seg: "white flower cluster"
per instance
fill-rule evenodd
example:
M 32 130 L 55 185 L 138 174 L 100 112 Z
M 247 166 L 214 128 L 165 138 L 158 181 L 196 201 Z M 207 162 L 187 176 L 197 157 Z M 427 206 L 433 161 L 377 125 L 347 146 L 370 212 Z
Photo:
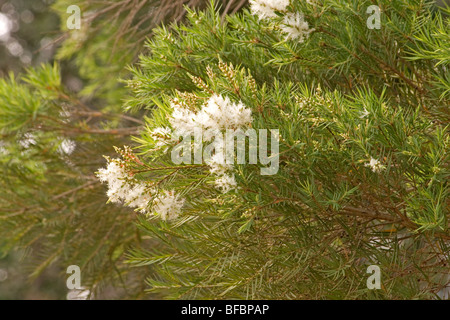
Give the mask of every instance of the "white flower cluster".
M 240 129 L 252 122 L 252 114 L 250 109 L 245 106 L 242 102 L 236 103 L 232 103 L 229 98 L 214 94 L 207 101 L 200 110 L 193 110 L 177 100 L 172 103 L 173 112 L 170 117 L 169 121 L 176 135 L 194 135 L 196 129 L 201 131 L 203 141 L 211 141 L 214 136 L 214 154 L 210 159 L 206 159 L 206 163 L 210 166 L 210 172 L 219 177 L 216 181 L 216 186 L 225 193 L 236 187 L 236 182 L 233 175 L 227 175 L 227 171 L 233 169 L 232 165 L 225 163 L 225 144 L 222 135 L 217 134 L 227 129 Z M 158 128 L 153 131 L 153 137 L 167 137 L 171 135 L 168 131 Z M 157 145 L 165 142 L 161 140 Z
M 384 165 L 382 165 L 380 161 L 376 159 L 372 158 L 371 158 L 369 163 L 366 163 L 365 166 L 371 168 L 373 172 L 378 173 L 382 171 L 386 168 Z
M 151 133 L 152 138 L 156 141 L 155 147 L 160 148 L 165 147 L 171 144 L 175 141 L 172 136 L 172 132 L 170 128 L 166 127 L 158 127 L 154 129 L 153 129 Z
M 289 0 L 250 0 L 251 10 L 253 14 L 257 15 L 261 19 L 274 18 L 278 17 L 276 12 L 284 14 L 284 16 L 281 27 L 282 31 L 287 34 L 286 39 L 297 39 L 301 44 L 305 40 L 314 29 L 309 29 L 308 21 L 306 22 L 303 14 L 299 12 L 294 13 L 286 12 L 290 2 Z
M 226 193 L 235 188 L 236 188 L 237 184 L 235 180 L 235 178 L 233 174 L 225 174 L 220 177 L 216 179 L 215 183 L 217 188 L 221 189 L 223 193 Z
M 118 203 L 125 203 L 128 207 L 137 208 L 140 212 L 145 213 L 149 212 L 149 205 L 152 204 L 152 211 L 164 220 L 169 220 L 177 217 L 181 211 L 181 209 L 184 204 L 184 199 L 180 199 L 178 195 L 173 191 L 166 191 L 162 190 L 161 195 L 157 197 L 151 202 L 151 194 L 156 192 L 154 189 L 150 188 L 143 183 L 134 180 L 130 178 L 125 169 L 125 163 L 119 159 L 109 160 L 107 168 L 99 169 L 97 176 L 101 182 L 107 182 L 108 186 L 107 196 L 111 202 Z
M 217 176 L 225 175 L 227 171 L 233 170 L 233 165 L 225 163 L 225 141 L 219 136 L 217 136 L 214 142 L 215 153 L 211 157 L 210 159 L 204 159 L 210 168 L 211 173 Z
M 137 182 L 130 182 L 129 176 L 124 168 L 124 162 L 118 159 L 116 159 L 109 162 L 106 169 L 99 169 L 97 176 L 101 182 L 107 182 L 108 186 L 107 196 L 111 202 L 118 203 L 125 203 L 128 207 L 136 208 L 143 213 L 147 212 L 147 208 L 150 200 L 150 191 L 145 184 Z
M 290 1 L 288 0 L 250 0 L 251 9 L 252 13 L 258 15 L 260 19 L 270 18 L 277 17 L 275 11 L 281 12 L 285 11 Z
M 305 38 L 315 29 L 309 29 L 308 23 L 304 19 L 304 15 L 298 12 L 296 13 L 289 13 L 285 15 L 283 22 L 282 31 L 287 34 L 287 39 L 297 39 L 300 43 L 304 42 Z
M 171 220 L 177 217 L 181 211 L 184 204 L 184 199 L 180 199 L 178 194 L 177 196 L 174 191 L 164 191 L 161 196 L 160 196 L 153 201 L 153 208 L 154 212 L 158 215 L 164 220 Z
M 172 103 L 173 112 L 170 119 L 171 124 L 177 134 L 184 135 L 194 134 L 194 129 L 201 129 L 203 133 L 203 137 L 204 141 L 210 141 L 216 132 L 230 128 L 237 129 L 246 125 L 252 121 L 251 109 L 246 108 L 240 101 L 238 104 L 232 103 L 228 97 L 224 98 L 220 95 L 214 94 L 200 110 L 196 112 L 189 109 L 182 104 Z
M 58 152 L 61 154 L 70 155 L 75 151 L 76 147 L 76 142 L 72 140 L 68 139 L 64 139 L 60 145 L 58 149 Z

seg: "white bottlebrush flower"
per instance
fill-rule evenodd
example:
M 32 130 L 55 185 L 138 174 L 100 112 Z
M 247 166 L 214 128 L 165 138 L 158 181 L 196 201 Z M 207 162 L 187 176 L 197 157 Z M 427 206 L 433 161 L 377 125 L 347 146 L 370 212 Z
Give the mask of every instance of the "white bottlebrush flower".
M 249 125 L 253 121 L 251 109 L 247 108 L 242 102 L 236 103 L 231 102 L 229 98 L 214 94 L 207 101 L 198 112 L 192 111 L 182 104 L 176 101 L 172 104 L 173 112 L 169 120 L 176 134 L 190 135 L 195 134 L 195 129 L 200 129 L 202 133 L 202 137 L 203 141 L 211 141 L 214 137 L 214 152 L 209 158 L 205 158 L 205 162 L 210 168 L 211 173 L 219 177 L 224 175 L 234 167 L 225 163 L 225 145 L 222 133 L 225 130 L 230 129 L 237 130 Z M 219 180 L 220 184 L 227 180 Z
M 237 129 L 247 125 L 252 122 L 252 111 L 241 103 L 232 103 L 228 97 L 224 98 L 220 95 L 216 95 L 211 96 L 203 107 L 196 113 L 186 108 L 180 104 L 172 104 L 173 112 L 169 120 L 175 132 L 180 135 L 192 135 L 195 129 L 201 129 L 204 135 L 203 139 L 208 141 L 214 136 L 214 132 L 231 128 Z
M 195 128 L 198 128 L 199 124 L 196 121 L 196 114 L 190 110 L 186 109 L 185 107 L 178 104 L 172 103 L 171 106 L 174 109 L 169 119 L 170 123 L 172 126 L 176 134 L 181 136 L 185 135 L 189 135 L 193 133 Z
M 222 190 L 223 193 L 226 193 L 235 188 L 236 188 L 237 184 L 235 180 L 235 179 L 234 175 L 224 175 L 219 178 L 216 179 L 215 183 L 217 188 Z
M 58 149 L 58 152 L 61 154 L 71 155 L 75 150 L 76 148 L 76 142 L 72 140 L 68 139 L 64 139 L 60 145 Z
M 130 187 L 125 181 L 127 177 L 127 174 L 121 161 L 116 159 L 117 160 L 110 161 L 106 169 L 103 168 L 98 170 L 97 176 L 101 182 L 106 182 L 108 186 L 107 196 L 111 202 L 117 203 L 121 203 L 126 196 L 130 189 Z
M 210 168 L 210 172 L 213 174 L 218 175 L 222 175 L 233 168 L 234 167 L 230 164 L 226 164 L 225 162 L 225 158 L 223 154 L 224 153 L 215 153 L 211 158 L 206 161 L 207 164 Z
M 377 173 L 383 171 L 386 167 L 384 165 L 383 166 L 379 160 L 372 158 L 371 158 L 369 163 L 365 164 L 366 167 L 370 167 L 371 168 L 373 172 Z
M 106 182 L 108 186 L 107 196 L 111 202 L 118 203 L 124 203 L 131 208 L 135 208 L 142 212 L 146 212 L 151 195 L 150 194 L 151 190 L 149 190 L 145 184 L 128 180 L 128 175 L 124 167 L 123 161 L 116 159 L 109 162 L 106 169 L 102 168 L 97 172 L 97 176 L 101 182 Z
M 276 11 L 282 12 L 286 10 L 289 4 L 290 0 L 250 0 L 250 8 L 252 13 L 259 16 L 260 19 L 271 18 L 277 16 L 275 12 Z
M 143 213 L 147 212 L 147 208 L 151 196 L 150 191 L 145 184 L 141 183 L 139 183 L 135 185 L 126 193 L 124 200 L 128 206 L 132 208 L 136 208 Z
M 158 215 L 159 215 L 161 219 L 166 220 L 171 220 L 177 217 L 181 211 L 184 204 L 185 199 L 180 199 L 178 195 L 173 191 L 164 191 L 162 195 L 155 199 L 153 203 L 153 211 Z
M 223 175 L 234 167 L 230 164 L 226 164 L 225 151 L 225 142 L 222 136 L 216 136 L 216 137 L 213 143 L 214 153 L 204 158 L 205 163 L 210 167 L 210 172 L 215 175 L 220 176 L 218 175 Z
M 151 133 L 152 138 L 154 139 L 156 143 L 155 146 L 156 148 L 160 148 L 170 144 L 175 141 L 174 140 L 172 136 L 172 132 L 170 128 L 166 127 L 158 127 L 154 129 L 153 129 Z
M 224 98 L 220 95 L 213 94 L 197 115 L 194 121 L 202 128 L 208 130 L 222 130 L 230 128 L 234 128 L 236 129 L 246 125 L 252 121 L 252 117 L 251 110 L 247 108 L 240 102 L 236 104 L 231 102 L 228 97 Z
M 36 143 L 35 136 L 31 133 L 25 133 L 23 137 L 23 139 L 19 140 L 19 144 L 25 149 L 28 149 L 30 146 L 35 145 L 36 145 L 37 141 Z
M 123 168 L 123 164 L 121 160 L 117 160 L 110 161 L 107 166 L 105 170 L 105 168 L 98 169 L 97 176 L 101 182 L 107 182 L 109 185 L 117 180 L 122 179 L 127 176 L 126 175 L 125 169 Z
M 284 33 L 287 33 L 287 39 L 298 39 L 299 42 L 303 42 L 314 29 L 309 29 L 308 23 L 306 22 L 302 13 L 298 12 L 296 13 L 290 13 L 286 14 L 283 21 L 283 25 L 281 28 Z

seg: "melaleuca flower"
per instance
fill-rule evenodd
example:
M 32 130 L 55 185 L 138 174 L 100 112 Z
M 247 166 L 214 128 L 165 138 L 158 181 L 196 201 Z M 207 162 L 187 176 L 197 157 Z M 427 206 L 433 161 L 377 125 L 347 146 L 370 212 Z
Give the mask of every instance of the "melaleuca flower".
M 382 165 L 380 161 L 376 159 L 372 158 L 371 158 L 369 163 L 365 164 L 366 167 L 370 167 L 371 168 L 373 172 L 378 173 L 382 171 L 386 168 L 384 165 Z
M 142 212 L 143 213 L 147 212 L 147 207 L 149 203 L 150 197 L 150 193 L 146 185 L 142 183 L 137 183 L 139 184 L 135 184 L 132 188 L 130 188 L 124 199 L 126 205 L 132 208 L 136 208 Z
M 239 128 L 246 125 L 252 121 L 251 110 L 247 108 L 240 102 L 236 104 L 231 102 L 228 97 L 224 98 L 220 95 L 214 95 L 213 94 L 199 114 L 199 119 L 205 128 L 218 129 Z
M 180 104 L 172 103 L 171 106 L 174 109 L 169 119 L 171 125 L 174 130 L 176 135 L 183 136 L 193 134 L 194 130 L 200 126 L 196 120 L 196 113 L 188 109 L 184 106 Z
M 110 202 L 119 203 L 124 203 L 131 208 L 135 208 L 143 213 L 146 212 L 149 203 L 151 190 L 144 184 L 131 179 L 125 168 L 125 163 L 119 159 L 113 159 L 115 160 L 110 160 L 106 169 L 103 168 L 98 170 L 97 176 L 101 182 L 106 182 L 108 186 L 107 196 L 108 196 Z
M 222 143 L 218 146 L 216 146 L 216 148 L 215 152 L 209 159 L 205 159 L 206 164 L 210 167 L 210 172 L 213 174 L 218 175 L 222 175 L 233 168 L 232 164 L 227 164 L 225 160 L 225 151 Z
M 37 143 L 35 138 L 37 137 L 31 133 L 25 133 L 23 137 L 23 139 L 19 140 L 19 144 L 25 149 L 27 149 L 31 146 L 36 144 Z
M 213 133 L 219 130 L 224 130 L 230 128 L 236 129 L 249 124 L 252 120 L 251 110 L 245 107 L 241 102 L 237 103 L 232 103 L 228 97 L 224 98 L 220 95 L 214 94 L 198 112 L 191 111 L 181 104 L 172 104 L 173 112 L 169 120 L 175 132 L 180 135 L 188 135 L 193 134 L 195 129 L 201 129 L 203 133 L 203 139 L 208 142 L 214 135 Z
M 103 168 L 98 170 L 97 176 L 101 182 L 106 182 L 108 186 L 108 190 L 107 194 L 111 202 L 120 202 L 120 199 L 124 197 L 123 188 L 124 183 L 123 181 L 127 175 L 125 171 L 123 162 L 117 159 L 109 162 L 106 169 Z
M 260 19 L 272 18 L 277 16 L 275 11 L 281 12 L 285 11 L 289 4 L 289 0 L 250 0 L 251 12 L 254 14 L 258 15 Z
M 157 148 L 161 148 L 165 146 L 169 145 L 175 141 L 172 136 L 172 132 L 170 128 L 166 127 L 158 127 L 154 129 L 153 129 L 151 133 L 152 138 L 156 141 L 155 147 Z
M 165 191 L 153 201 L 153 210 L 156 215 L 160 216 L 161 219 L 166 220 L 171 220 L 177 217 L 181 211 L 185 201 L 184 199 L 180 199 L 178 195 L 173 191 Z
M 60 145 L 58 149 L 58 152 L 61 154 L 70 155 L 75 151 L 76 147 L 76 142 L 72 140 L 68 139 L 64 139 Z
M 287 33 L 287 39 L 298 39 L 299 42 L 303 42 L 314 29 L 309 29 L 308 23 L 304 19 L 304 15 L 298 12 L 296 13 L 290 13 L 286 14 L 283 20 L 283 24 L 281 28 L 284 33 Z
M 215 184 L 217 188 L 222 190 L 225 193 L 232 189 L 237 185 L 234 179 L 234 175 L 226 174 L 233 169 L 233 165 L 226 163 L 225 154 L 225 141 L 222 139 L 216 137 L 214 144 L 214 154 L 209 158 L 204 159 L 206 163 L 210 168 L 211 174 L 215 175 L 216 179 Z
M 224 187 L 226 182 L 230 182 L 226 185 L 233 185 L 231 178 L 221 177 L 234 168 L 233 166 L 225 163 L 225 144 L 222 133 L 228 129 L 238 130 L 247 126 L 253 121 L 251 109 L 247 108 L 242 102 L 234 103 L 228 98 L 214 93 L 207 101 L 200 110 L 196 111 L 190 109 L 180 101 L 174 100 L 171 105 L 174 110 L 170 116 L 169 121 L 173 128 L 175 135 L 181 135 L 185 136 L 194 135 L 197 129 L 201 132 L 203 142 L 210 141 L 214 138 L 213 144 L 214 148 L 214 153 L 208 158 L 204 158 L 205 162 L 210 168 L 211 173 L 218 177 L 218 185 L 223 187 L 228 191 L 230 187 Z M 158 133 L 162 133 L 160 129 L 158 129 Z
M 221 189 L 223 193 L 226 193 L 233 189 L 237 186 L 234 175 L 224 175 L 217 179 L 216 178 L 215 184 L 217 188 Z

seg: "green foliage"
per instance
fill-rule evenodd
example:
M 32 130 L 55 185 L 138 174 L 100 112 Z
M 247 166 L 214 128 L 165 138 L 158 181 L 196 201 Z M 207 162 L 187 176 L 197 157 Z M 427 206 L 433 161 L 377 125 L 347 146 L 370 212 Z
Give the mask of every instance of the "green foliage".
M 90 289 L 93 296 L 100 298 L 143 298 L 144 279 L 154 271 L 148 268 L 132 269 L 124 263 L 124 255 L 130 246 L 140 248 L 143 243 L 150 245 L 155 241 L 143 238 L 135 226 L 135 215 L 132 211 L 106 203 L 105 190 L 94 174 L 104 163 L 103 155 L 111 154 L 113 145 L 129 144 L 129 136 L 138 132 L 144 111 L 135 118 L 121 113 L 120 108 L 125 91 L 119 77 L 127 78 L 129 72 L 124 68 L 125 64 L 132 63 L 135 56 L 145 48 L 141 45 L 151 34 L 151 29 L 162 21 L 180 20 L 184 15 L 183 1 L 115 1 L 109 4 L 87 1 L 77 2 L 83 12 L 82 30 L 66 30 L 67 6 L 75 4 L 71 1 L 59 0 L 52 4 L 53 11 L 38 17 L 32 26 L 37 29 L 25 35 L 34 37 L 33 43 L 42 39 L 35 34 L 48 29 L 38 22 L 44 20 L 53 23 L 57 13 L 63 34 L 54 38 L 54 44 L 64 40 L 57 53 L 58 63 L 30 68 L 20 75 L 12 75 L 0 81 L 0 190 L 0 256 L 24 252 L 20 269 L 15 262 L 15 271 L 25 271 L 35 279 L 50 271 L 62 286 L 57 291 L 65 292 L 66 267 L 74 264 L 81 267 L 82 285 Z M 75 93 L 65 86 L 76 75 L 82 76 L 83 91 Z M 238 1 L 224 8 L 223 12 L 237 10 L 244 5 L 245 1 Z M 207 1 L 198 1 L 192 5 L 203 7 Z M 23 2 L 13 5 L 22 8 Z M 39 6 L 34 0 L 32 8 Z
M 81 266 L 83 283 L 96 297 L 114 287 L 114 297 L 140 298 L 144 297 L 230 299 L 432 299 L 449 284 L 449 138 L 448 10 L 437 10 L 431 0 L 381 0 L 381 30 L 366 28 L 367 8 L 373 1 L 339 0 L 291 1 L 289 12 L 303 11 L 311 31 L 304 42 L 286 38 L 282 16 L 264 20 L 246 10 L 233 15 L 223 14 L 237 11 L 245 1 L 232 1 L 221 7 L 214 1 L 207 10 L 187 10 L 186 22 L 178 22 L 184 15 L 181 2 L 163 1 L 156 11 L 156 1 L 113 1 L 107 4 L 83 0 L 79 5 L 85 13 L 81 31 L 67 31 L 57 58 L 71 61 L 87 84 L 80 94 L 68 91 L 62 82 L 58 63 L 29 69 L 22 75 L 0 80 L 0 210 L 1 254 L 24 248 L 34 266 L 30 274 L 35 278 L 51 267 L 60 266 L 61 278 L 69 264 Z M 240 164 L 232 167 L 238 188 L 225 193 L 216 188 L 216 179 L 207 164 L 173 164 L 170 151 L 178 140 L 162 147 L 153 129 L 171 126 L 170 119 L 176 101 L 197 112 L 214 93 L 229 98 L 234 103 L 241 102 L 252 111 L 251 129 L 279 129 L 279 137 L 270 137 L 269 143 L 279 140 L 279 171 L 273 175 L 260 175 L 261 164 Z M 101 155 L 112 156 L 112 146 L 129 145 L 132 134 L 136 156 L 128 148 L 118 149 L 129 177 L 152 188 L 147 215 L 107 202 L 105 190 L 94 173 L 106 164 Z M 151 204 L 167 189 L 185 199 L 180 216 L 165 222 Z M 379 265 L 382 272 L 382 290 L 369 290 L 366 285 L 367 265 Z M 64 29 L 68 0 L 59 0 L 53 5 Z M 127 111 L 139 112 L 135 118 L 118 111 L 122 104 Z M 153 29 L 159 22 L 176 22 Z M 196 4 L 202 9 L 206 1 Z
M 435 65 L 438 66 L 443 65 L 443 68 L 432 68 L 431 73 L 436 80 L 435 87 L 442 91 L 441 98 L 449 99 L 450 89 L 449 85 L 450 81 L 447 68 L 449 64 L 450 50 L 450 38 L 448 32 L 449 25 L 448 18 L 446 19 L 441 15 L 436 15 L 433 19 L 433 23 L 429 28 L 425 28 L 415 35 L 417 46 L 418 47 L 413 49 L 413 54 L 407 58 L 414 60 L 421 59 L 434 61 Z M 450 7 L 445 8 L 442 9 L 443 15 L 448 17 L 450 13 Z
M 19 78 L 2 79 L 0 85 L 1 117 L 1 165 L 0 228 L 2 235 L 0 246 L 3 255 L 16 248 L 24 248 L 34 265 L 31 273 L 31 277 L 37 277 L 46 269 L 57 262 L 64 267 L 74 264 L 79 265 L 84 272 L 83 282 L 96 293 L 108 284 L 117 282 L 117 287 L 123 286 L 127 268 L 120 265 L 126 247 L 132 243 L 135 247 L 141 241 L 133 225 L 133 217 L 130 212 L 106 205 L 102 188 L 93 173 L 100 164 L 98 150 L 107 153 L 110 145 L 120 140 L 123 135 L 117 125 L 111 130 L 107 114 L 91 110 L 75 97 L 64 91 L 61 85 L 59 68 L 55 63 L 54 67 L 46 65 L 29 71 Z M 97 122 L 89 119 L 96 116 L 102 120 Z M 63 268 L 60 278 L 65 278 Z
M 73 61 L 77 68 L 80 75 L 87 81 L 81 93 L 86 96 L 106 99 L 115 112 L 118 112 L 121 105 L 121 100 L 126 93 L 121 82 L 117 81 L 119 77 L 126 78 L 130 75 L 125 66 L 136 61 L 137 56 L 143 51 L 143 45 L 147 38 L 151 38 L 153 28 L 163 23 L 182 20 L 185 14 L 184 5 L 199 8 L 205 7 L 208 1 L 204 0 L 192 1 L 188 3 L 183 0 L 132 0 L 134 1 L 120 0 L 109 1 L 108 4 L 84 0 L 76 2 L 82 13 L 81 30 L 67 30 L 66 21 L 70 14 L 66 13 L 67 8 L 75 3 L 70 0 L 58 0 L 51 6 L 61 17 L 61 29 L 66 31 L 63 37 L 64 43 L 57 53 L 56 58 Z M 247 1 L 222 1 L 224 13 L 241 8 Z M 112 73 L 116 77 L 110 77 Z
M 369 30 L 366 25 L 368 1 L 322 1 L 309 4 L 303 1 L 293 1 L 291 10 L 301 10 L 314 30 L 303 44 L 288 38 L 281 32 L 279 19 L 261 20 L 246 11 L 223 20 L 213 7 L 206 11 L 189 11 L 188 24 L 159 28 L 148 44 L 149 54 L 141 55 L 139 65 L 132 68 L 135 77 L 127 83 L 134 94 L 125 105 L 130 109 L 145 108 L 154 110 L 145 130 L 137 141 L 144 165 L 135 164 L 134 172 L 145 172 L 141 177 L 161 189 L 174 190 L 187 199 L 180 218 L 170 222 L 159 222 L 157 218 L 141 218 L 140 225 L 145 235 L 160 240 L 152 249 L 131 251 L 129 261 L 137 266 L 154 265 L 157 275 L 148 279 L 149 290 L 171 298 L 305 299 L 391 298 L 398 299 L 431 298 L 448 284 L 449 216 L 449 121 L 446 70 L 449 57 L 440 47 L 448 48 L 448 20 L 440 11 L 434 12 L 432 1 L 380 1 L 382 30 Z M 181 168 L 170 163 L 170 153 L 159 148 L 151 131 L 158 127 L 170 126 L 171 102 L 176 98 L 193 111 L 213 94 L 222 94 L 235 102 L 242 101 L 253 113 L 252 129 L 280 129 L 280 168 L 276 175 L 260 176 L 259 165 L 236 165 L 234 172 L 239 189 L 224 194 L 214 188 L 214 179 L 207 166 Z M 379 265 L 383 273 L 383 290 L 373 292 L 366 287 L 366 267 L 371 264 Z M 442 34 L 438 38 L 423 37 L 438 31 Z M 380 166 L 371 168 L 372 160 L 377 160 Z M 432 79 L 440 76 L 441 85 Z

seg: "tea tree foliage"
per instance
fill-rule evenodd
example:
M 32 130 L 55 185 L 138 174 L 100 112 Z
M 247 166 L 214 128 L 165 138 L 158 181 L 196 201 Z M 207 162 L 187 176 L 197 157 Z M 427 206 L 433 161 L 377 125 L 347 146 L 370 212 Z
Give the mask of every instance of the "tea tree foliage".
M 18 75 L 11 75 L 0 80 L 0 183 L 1 187 L 0 198 L 0 251 L 2 256 L 16 249 L 22 258 L 21 267 L 34 279 L 46 269 L 60 270 L 59 283 L 65 283 L 67 265 L 79 265 L 82 273 L 82 285 L 89 288 L 94 297 L 144 297 L 145 279 L 152 271 L 147 268 L 131 270 L 124 262 L 128 246 L 138 247 L 149 239 L 142 239 L 134 224 L 135 216 L 132 211 L 107 204 L 104 189 L 94 172 L 105 163 L 102 155 L 114 154 L 113 145 L 130 144 L 130 134 L 137 134 L 145 112 L 132 116 L 120 111 L 125 91 L 120 77 L 127 78 L 128 71 L 124 69 L 125 64 L 133 62 L 133 57 L 144 48 L 140 45 L 151 35 L 150 30 L 160 22 L 184 18 L 183 1 L 111 1 L 107 8 L 90 1 L 78 1 L 83 17 L 80 30 L 66 30 L 67 8 L 74 2 L 59 0 L 53 3 L 54 12 L 59 15 L 63 32 L 61 36 L 55 36 L 55 43 L 60 45 L 57 53 L 58 63 L 31 68 Z M 64 85 L 73 72 L 82 78 L 84 89 L 78 93 L 73 92 Z M 236 1 L 221 12 L 237 10 L 244 5 L 244 1 Z M 206 1 L 194 1 L 192 6 L 206 6 Z M 146 23 L 138 16 L 145 16 Z M 138 3 L 139 11 L 133 10 Z
M 113 275 L 117 277 L 117 264 L 130 241 L 137 241 L 135 230 L 117 222 L 128 220 L 131 224 L 134 218 L 127 212 L 106 205 L 98 182 L 92 172 L 101 163 L 96 156 L 99 149 L 108 152 L 106 146 L 119 141 L 132 132 L 136 132 L 135 128 L 122 129 L 108 120 L 120 117 L 92 110 L 62 88 L 57 65 L 28 70 L 27 75 L 1 80 L 0 89 L 1 110 L 0 125 L 2 135 L 1 150 L 1 208 L 2 251 L 7 252 L 13 248 L 22 247 L 27 249 L 33 263 L 32 276 L 37 276 L 47 267 L 57 261 L 69 263 L 74 260 L 85 272 L 84 282 L 93 286 L 105 280 L 93 277 Z
M 147 38 L 151 37 L 154 28 L 162 23 L 168 23 L 183 20 L 186 12 L 184 6 L 186 5 L 192 8 L 205 8 L 209 2 L 205 0 L 120 0 L 108 1 L 108 3 L 86 0 L 74 2 L 70 0 L 58 0 L 51 7 L 61 15 L 61 29 L 65 31 L 58 41 L 64 43 L 57 53 L 56 58 L 73 61 L 76 65 L 80 74 L 86 81 L 81 94 L 87 96 L 106 99 L 111 107 L 120 107 L 125 91 L 119 77 L 126 78 L 129 74 L 124 66 L 134 63 L 138 55 L 144 51 L 143 45 Z M 75 3 L 82 11 L 81 28 L 78 30 L 67 30 L 66 21 L 70 15 L 66 13 L 67 8 Z M 245 5 L 246 0 L 237 0 L 227 1 L 221 0 L 223 14 L 237 11 Z M 117 75 L 117 77 L 110 77 L 111 73 Z
M 98 292 L 108 284 L 124 288 L 123 296 L 142 297 L 144 291 L 164 298 L 251 299 L 388 299 L 439 298 L 449 284 L 449 109 L 448 48 L 450 44 L 448 9 L 437 9 L 433 0 L 379 0 L 381 29 L 368 29 L 366 9 L 374 2 L 353 0 L 279 1 L 275 9 L 255 9 L 254 0 L 250 7 L 234 14 L 213 2 L 205 9 L 187 9 L 186 21 L 160 25 L 142 47 L 121 33 L 121 24 L 111 25 L 117 48 L 124 48 L 124 54 L 112 52 L 111 64 L 106 63 L 109 52 L 99 51 L 101 41 L 109 42 L 105 29 L 92 33 L 80 52 L 74 49 L 79 42 L 66 42 L 60 52 L 60 58 L 74 57 L 90 86 L 80 95 L 69 92 L 62 86 L 57 65 L 28 70 L 26 74 L 0 82 L 0 128 L 2 136 L 2 187 L 0 226 L 4 251 L 17 246 L 37 249 L 41 256 L 35 274 L 56 261 L 69 265 L 78 264 L 88 276 L 85 285 Z M 236 164 L 225 169 L 236 184 L 226 190 L 217 187 L 217 174 L 210 164 L 174 164 L 170 152 L 180 141 L 169 136 L 176 127 L 173 120 L 176 110 L 189 110 L 189 115 L 200 115 L 206 104 L 219 97 L 230 106 L 240 105 L 251 111 L 251 121 L 245 125 L 255 130 L 279 129 L 279 136 L 268 139 L 279 143 L 279 166 L 276 175 L 260 175 L 262 164 Z M 374 264 L 381 269 L 381 290 L 367 289 L 367 267 Z M 129 15 L 151 28 L 151 21 L 131 12 L 131 1 L 117 1 L 119 20 Z M 123 205 L 108 203 L 104 193 L 121 180 L 120 199 Z M 70 140 L 78 145 L 72 153 L 66 152 Z M 102 188 L 94 172 L 110 185 Z M 105 58 L 89 59 L 93 51 Z M 119 74 L 117 78 L 105 77 L 112 72 Z M 102 158 L 107 155 L 107 170 Z
M 448 169 L 449 157 L 447 67 L 449 57 L 441 47 L 449 47 L 448 20 L 427 1 L 380 1 L 382 28 L 370 30 L 366 25 L 368 1 L 291 1 L 285 12 L 279 12 L 272 18 L 261 18 L 248 11 L 221 19 L 213 7 L 206 11 L 189 11 L 188 24 L 159 28 L 148 44 L 149 54 L 141 55 L 139 64 L 131 68 L 135 77 L 127 83 L 134 94 L 125 104 L 128 109 L 146 108 L 153 111 L 146 129 L 136 140 L 145 168 L 133 162 L 134 170 L 148 172 L 140 177 L 161 188 L 174 190 L 187 199 L 178 220 L 168 223 L 140 217 L 140 226 L 145 234 L 161 239 L 161 244 L 153 248 L 132 251 L 130 262 L 136 265 L 156 264 L 156 275 L 148 279 L 150 290 L 174 298 L 431 298 L 448 284 Z M 150 132 L 156 128 L 170 126 L 171 102 L 180 100 L 192 110 L 214 94 L 223 95 L 250 108 L 253 114 L 252 129 L 280 128 L 280 169 L 275 176 L 260 176 L 256 165 L 240 165 L 233 168 L 238 188 L 224 194 L 214 189 L 209 168 L 175 167 Z M 312 30 L 304 41 L 287 37 L 282 28 L 283 15 L 301 11 Z M 382 290 L 366 289 L 366 267 L 371 264 L 380 266 L 384 279 Z M 153 166 L 168 168 L 153 173 Z

